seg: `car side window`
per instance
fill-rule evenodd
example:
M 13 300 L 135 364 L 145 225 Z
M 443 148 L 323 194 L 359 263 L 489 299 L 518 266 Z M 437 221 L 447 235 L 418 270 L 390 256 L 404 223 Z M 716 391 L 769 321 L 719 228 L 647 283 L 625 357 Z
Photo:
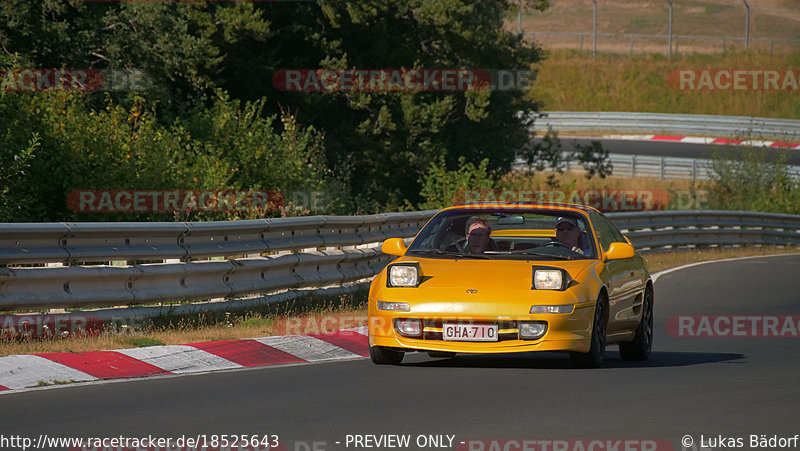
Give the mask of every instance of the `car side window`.
M 595 230 L 597 234 L 597 238 L 604 251 L 607 251 L 611 243 L 616 242 L 621 242 L 626 243 L 627 241 L 617 228 L 608 218 L 601 214 L 592 213 L 591 217 Z

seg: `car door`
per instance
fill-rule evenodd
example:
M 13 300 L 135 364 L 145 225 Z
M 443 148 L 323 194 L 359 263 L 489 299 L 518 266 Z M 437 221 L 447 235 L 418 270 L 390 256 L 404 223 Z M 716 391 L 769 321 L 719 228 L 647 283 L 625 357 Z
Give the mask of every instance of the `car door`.
M 608 335 L 628 330 L 638 324 L 638 316 L 641 309 L 637 308 L 642 302 L 643 285 L 642 280 L 636 268 L 642 266 L 636 257 L 625 259 L 606 261 L 604 271 L 608 282 L 609 300 L 609 320 L 607 330 Z M 626 239 L 611 221 L 603 215 L 598 213 L 593 215 L 592 220 L 602 252 L 606 252 L 612 243 L 618 242 L 627 243 Z

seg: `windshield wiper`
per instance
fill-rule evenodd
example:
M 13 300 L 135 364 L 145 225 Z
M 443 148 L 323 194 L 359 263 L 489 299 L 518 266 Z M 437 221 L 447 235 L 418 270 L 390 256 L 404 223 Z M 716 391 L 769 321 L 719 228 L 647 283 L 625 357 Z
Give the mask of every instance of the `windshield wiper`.
M 459 252 L 449 251 L 445 251 L 438 249 L 431 248 L 429 249 L 417 249 L 410 251 L 417 253 L 432 253 L 438 255 L 444 255 L 462 258 L 489 259 L 493 259 L 487 255 L 473 254 L 466 254 Z
M 526 250 L 522 252 L 525 255 L 535 256 L 542 257 L 547 257 L 560 259 L 567 260 L 573 260 L 572 256 L 568 256 L 555 254 L 544 253 L 540 252 Z

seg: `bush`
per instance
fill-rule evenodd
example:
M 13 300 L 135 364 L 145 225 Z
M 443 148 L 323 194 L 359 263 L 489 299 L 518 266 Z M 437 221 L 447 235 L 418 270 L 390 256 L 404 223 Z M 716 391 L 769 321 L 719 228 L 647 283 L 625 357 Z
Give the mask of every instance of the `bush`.
M 790 174 L 787 167 L 788 153 L 773 148 L 767 149 L 749 147 L 727 148 L 715 150 L 710 168 L 712 181 L 709 185 L 709 205 L 710 209 L 755 211 L 796 214 L 800 214 L 800 188 L 797 178 Z
M 460 194 L 467 190 L 495 189 L 496 180 L 487 173 L 489 159 L 484 159 L 476 166 L 472 163 L 467 163 L 465 157 L 458 157 L 458 169 L 448 171 L 444 155 L 435 162 L 430 165 L 428 171 L 420 181 L 422 188 L 420 194 L 425 200 L 416 206 L 417 210 L 437 209 L 446 207 L 460 201 Z M 410 202 L 406 201 L 407 205 L 411 208 Z
M 342 190 L 325 168 L 321 135 L 311 127 L 302 128 L 290 114 L 266 117 L 262 115 L 264 100 L 245 102 L 230 99 L 220 91 L 212 106 L 188 112 L 170 125 L 162 125 L 156 118 L 156 108 L 140 97 L 127 109 L 106 98 L 105 108 L 94 109 L 87 105 L 85 96 L 78 93 L 41 92 L 37 93 L 4 93 L 0 100 L 0 131 L 6 143 L 0 155 L 3 164 L 0 179 L 10 196 L 3 195 L 0 214 L 4 221 L 206 220 L 234 219 L 281 215 L 279 209 L 218 212 L 168 213 L 76 213 L 67 207 L 67 195 L 76 190 L 246 190 L 273 191 L 285 194 L 298 191 L 336 193 Z M 322 213 L 328 206 L 318 206 L 317 212 Z

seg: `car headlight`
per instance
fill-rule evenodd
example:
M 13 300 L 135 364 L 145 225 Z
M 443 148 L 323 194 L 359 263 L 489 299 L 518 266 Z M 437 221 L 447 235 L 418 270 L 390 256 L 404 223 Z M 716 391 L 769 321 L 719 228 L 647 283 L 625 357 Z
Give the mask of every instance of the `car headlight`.
M 533 305 L 530 310 L 530 314 L 569 314 L 573 312 L 574 308 L 574 304 L 570 304 L 566 305 Z
M 377 301 L 377 307 L 379 310 L 394 311 L 408 312 L 410 309 L 408 303 L 398 302 L 393 302 Z
M 562 269 L 556 268 L 551 268 L 533 267 L 533 279 L 532 288 L 539 290 L 557 290 L 555 291 L 565 290 L 569 285 L 571 281 L 568 273 Z
M 543 336 L 547 329 L 547 323 L 542 321 L 535 321 L 533 322 L 520 322 L 519 327 L 519 334 L 520 338 L 525 339 L 537 339 Z
M 422 336 L 423 331 L 422 322 L 420 319 L 403 319 L 395 318 L 394 323 L 395 328 L 402 336 L 409 337 L 418 337 Z
M 387 287 L 414 287 L 418 286 L 419 278 L 419 269 L 417 265 L 413 264 L 395 264 L 397 265 L 392 265 L 388 268 L 387 281 Z

